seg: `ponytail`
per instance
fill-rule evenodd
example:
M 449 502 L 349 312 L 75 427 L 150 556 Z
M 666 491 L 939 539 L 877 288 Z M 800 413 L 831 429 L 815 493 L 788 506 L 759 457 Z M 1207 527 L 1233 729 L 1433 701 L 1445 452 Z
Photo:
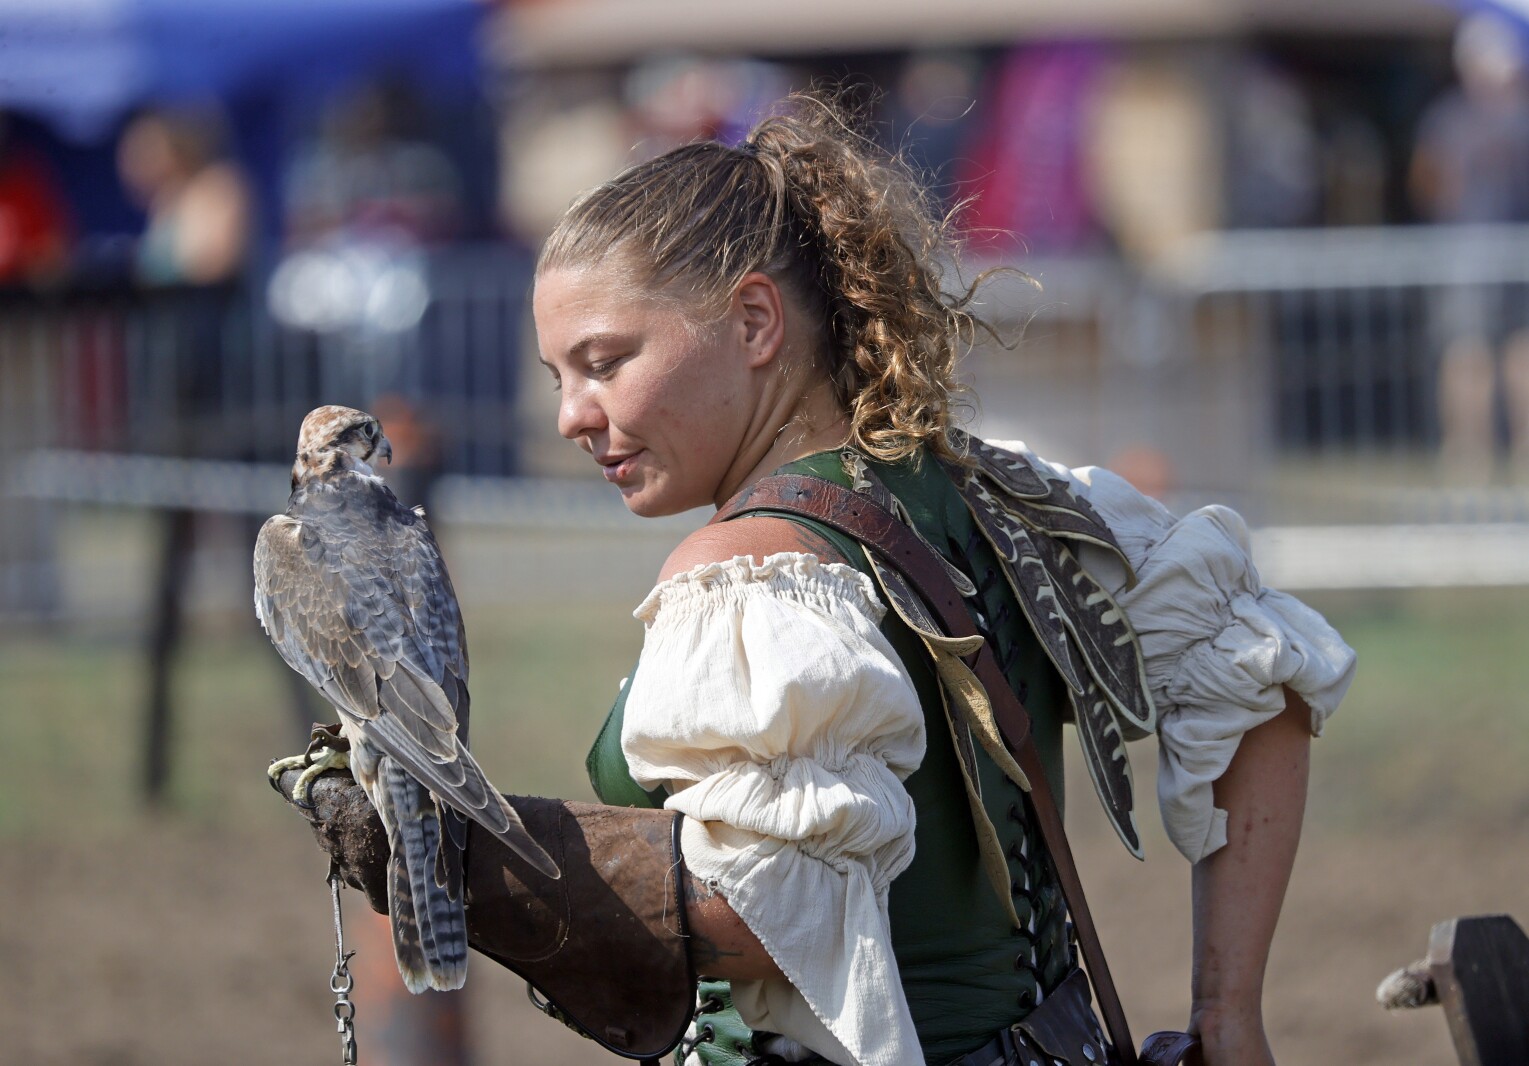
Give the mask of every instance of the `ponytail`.
M 955 376 L 956 359 L 982 324 L 970 311 L 978 281 L 957 295 L 944 290 L 944 270 L 957 251 L 946 220 L 931 210 L 927 193 L 905 165 L 853 130 L 837 106 L 814 95 L 797 94 L 781 112 L 760 122 L 739 149 L 711 142 L 688 145 L 630 169 L 577 201 L 544 245 L 537 271 L 595 261 L 601 255 L 622 251 L 646 276 L 639 279 L 704 319 L 721 316 L 743 276 L 757 270 L 772 276 L 821 324 L 821 347 L 838 399 L 851 416 L 851 444 L 877 458 L 894 461 L 911 457 L 924 447 L 951 457 L 948 429 L 960 387 Z

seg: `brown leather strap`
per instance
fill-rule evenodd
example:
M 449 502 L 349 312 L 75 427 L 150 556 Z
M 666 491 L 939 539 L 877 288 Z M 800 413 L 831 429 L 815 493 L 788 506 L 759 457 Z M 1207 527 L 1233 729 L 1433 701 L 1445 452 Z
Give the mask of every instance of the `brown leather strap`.
M 821 478 L 801 475 L 778 475 L 761 479 L 726 503 L 711 521 L 725 521 L 751 512 L 772 511 L 801 515 L 852 536 L 901 572 L 915 587 L 950 636 L 965 637 L 979 633 L 958 591 L 926 543 L 891 513 L 867 497 Z M 1135 1066 L 1138 1056 L 1091 916 L 1061 818 L 1030 731 L 1029 716 L 999 668 L 988 642 L 984 642 L 971 666 L 985 688 L 1007 748 L 1031 783 L 1030 797 L 1045 844 L 1053 862 L 1077 935 L 1084 961 L 1098 997 L 1101 1014 L 1122 1066 Z
M 1191 1051 L 1201 1045 L 1198 1037 L 1179 1031 L 1158 1031 L 1148 1036 L 1143 1044 L 1138 1066 L 1181 1066 Z

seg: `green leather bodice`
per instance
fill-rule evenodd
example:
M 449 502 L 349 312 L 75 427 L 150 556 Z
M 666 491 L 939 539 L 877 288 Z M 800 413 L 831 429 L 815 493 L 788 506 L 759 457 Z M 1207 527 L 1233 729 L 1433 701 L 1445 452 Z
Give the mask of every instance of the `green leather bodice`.
M 1020 1019 L 1072 966 L 1061 895 L 1021 790 L 978 748 L 978 773 L 983 805 L 1005 848 L 1016 927 L 985 871 L 939 685 L 922 641 L 890 610 L 881 627 L 910 674 L 925 712 L 928 744 L 924 763 L 904 782 L 917 808 L 913 863 L 893 883 L 888 903 L 893 947 L 908 1002 L 927 1062 L 939 1064 L 982 1045 L 995 1031 Z M 1061 732 L 1065 692 L 998 568 L 997 560 L 946 474 L 933 462 L 871 465 L 926 540 L 972 578 L 979 592 L 969 603 L 980 630 L 993 641 L 1001 667 L 1030 713 L 1039 750 L 1060 802 Z M 603 802 L 641 806 L 662 805 L 662 794 L 645 792 L 631 780 L 619 747 L 625 687 L 586 761 L 592 783 Z M 821 453 L 788 465 L 780 473 L 805 473 L 848 484 L 837 453 Z M 852 538 L 795 516 L 786 516 L 810 526 L 833 543 L 849 563 L 870 574 L 862 549 Z M 702 1045 L 696 1049 L 707 1063 L 729 1060 Z

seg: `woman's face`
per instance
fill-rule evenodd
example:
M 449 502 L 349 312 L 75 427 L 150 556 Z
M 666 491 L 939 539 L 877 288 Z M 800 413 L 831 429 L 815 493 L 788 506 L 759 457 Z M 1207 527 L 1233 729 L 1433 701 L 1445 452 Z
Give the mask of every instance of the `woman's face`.
M 537 277 L 533 303 L 541 360 L 558 384 L 558 431 L 593 457 L 607 479 L 619 488 L 630 511 L 643 516 L 666 515 L 717 502 L 732 490 L 740 455 L 752 418 L 754 376 L 746 342 L 729 317 L 714 326 L 698 327 L 686 320 L 671 303 L 641 289 L 617 263 L 584 267 L 551 269 Z

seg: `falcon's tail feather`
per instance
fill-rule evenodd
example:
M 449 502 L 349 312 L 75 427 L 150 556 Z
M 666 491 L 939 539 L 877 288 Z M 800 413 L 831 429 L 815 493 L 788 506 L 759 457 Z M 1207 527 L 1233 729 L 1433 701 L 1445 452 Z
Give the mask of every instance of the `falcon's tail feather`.
M 444 764 L 418 755 L 408 732 L 396 715 L 383 715 L 365 722 L 361 727 L 363 735 L 378 747 L 384 750 L 435 795 L 470 819 L 476 821 L 522 858 L 546 876 L 554 879 L 560 876 L 558 867 L 542 846 L 528 833 L 515 810 L 493 786 L 466 747 L 456 738 L 454 759 Z
M 405 985 L 415 994 L 429 988 L 449 990 L 464 986 L 468 948 L 460 862 L 441 855 L 441 848 L 454 846 L 443 837 L 436 806 L 429 792 L 388 756 L 378 763 L 378 790 L 390 808 L 384 820 L 390 835 L 389 904 L 396 960 Z

